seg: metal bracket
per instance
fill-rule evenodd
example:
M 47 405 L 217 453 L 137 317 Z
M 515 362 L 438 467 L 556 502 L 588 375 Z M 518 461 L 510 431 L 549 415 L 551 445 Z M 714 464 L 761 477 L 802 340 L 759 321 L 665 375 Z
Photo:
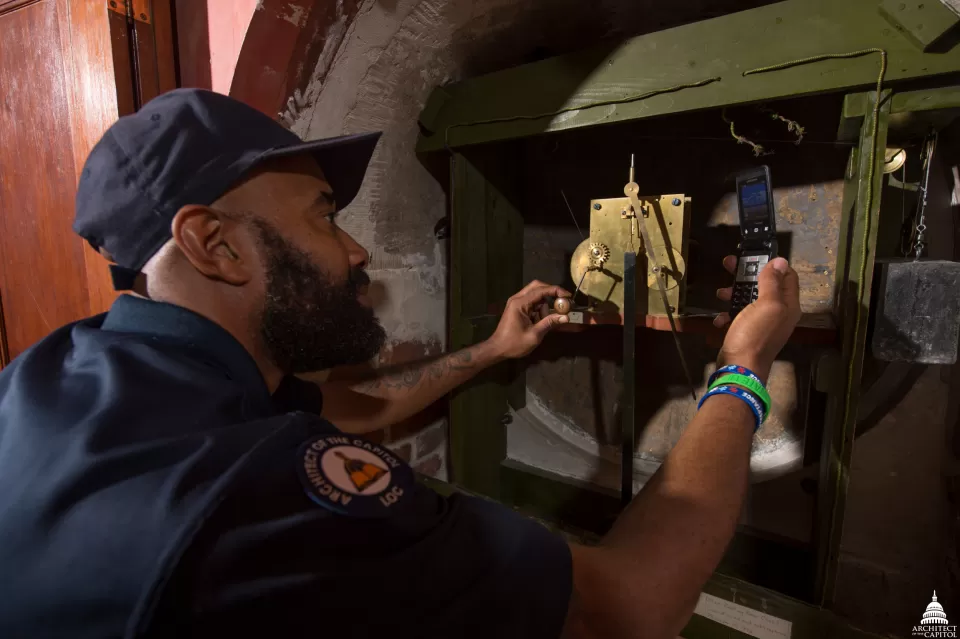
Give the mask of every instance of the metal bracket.
M 107 5 L 107 10 L 122 15 L 131 20 L 145 24 L 152 24 L 152 9 L 151 0 L 108 0 Z

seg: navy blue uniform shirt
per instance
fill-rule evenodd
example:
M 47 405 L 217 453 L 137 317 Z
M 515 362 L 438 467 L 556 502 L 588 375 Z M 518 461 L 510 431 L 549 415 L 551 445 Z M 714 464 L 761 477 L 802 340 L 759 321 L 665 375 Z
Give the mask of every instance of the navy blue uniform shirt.
M 495 504 L 462 495 L 445 498 L 415 484 L 388 515 L 369 519 L 334 512 L 311 499 L 296 467 L 303 442 L 339 432 L 319 416 L 323 398 L 316 386 L 288 377 L 272 397 L 251 357 L 233 337 L 213 322 L 177 306 L 122 295 L 109 312 L 59 329 L 14 360 L 0 375 L 0 637 L 238 636 L 425 637 L 557 637 L 563 625 L 571 589 L 571 559 L 565 542 L 539 525 Z

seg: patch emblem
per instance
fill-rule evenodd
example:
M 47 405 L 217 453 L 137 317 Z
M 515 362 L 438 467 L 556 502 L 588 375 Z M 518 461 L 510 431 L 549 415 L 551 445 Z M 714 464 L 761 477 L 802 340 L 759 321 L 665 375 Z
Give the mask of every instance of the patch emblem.
M 305 442 L 297 453 L 297 471 L 308 496 L 322 506 L 340 514 L 358 517 L 384 517 L 389 515 L 411 490 L 415 481 L 412 471 L 408 465 L 385 448 L 354 436 L 340 434 L 321 436 Z

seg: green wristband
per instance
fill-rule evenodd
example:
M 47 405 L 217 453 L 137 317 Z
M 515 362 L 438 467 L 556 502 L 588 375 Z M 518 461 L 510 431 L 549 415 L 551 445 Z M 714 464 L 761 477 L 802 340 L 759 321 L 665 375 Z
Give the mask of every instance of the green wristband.
M 729 374 L 721 377 L 714 381 L 708 389 L 708 391 L 718 386 L 725 385 L 735 385 L 746 389 L 755 394 L 764 407 L 764 411 L 763 418 L 766 419 L 770 412 L 771 400 L 769 395 L 763 384 L 752 378 L 745 375 L 733 374 Z

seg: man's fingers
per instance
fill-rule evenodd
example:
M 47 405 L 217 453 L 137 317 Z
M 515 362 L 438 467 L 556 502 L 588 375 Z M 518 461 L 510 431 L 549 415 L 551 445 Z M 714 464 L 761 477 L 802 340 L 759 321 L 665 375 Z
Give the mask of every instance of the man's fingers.
M 738 261 L 737 256 L 733 255 L 729 255 L 724 257 L 722 262 L 724 267 L 728 272 L 732 274 L 736 272 Z
M 722 328 L 731 322 L 730 315 L 726 312 L 722 312 L 714 318 L 713 323 L 717 328 Z
M 778 257 L 767 263 L 761 271 L 758 277 L 758 300 L 786 301 L 785 296 L 784 285 L 785 275 L 791 270 L 786 260 Z
M 541 283 L 535 286 L 528 285 L 525 289 L 513 296 L 512 300 L 520 305 L 521 310 L 527 313 L 547 297 L 571 297 L 571 293 L 558 286 L 545 284 Z
M 531 281 L 513 296 L 517 297 L 525 294 L 532 290 L 545 286 L 552 286 L 537 279 Z M 563 293 L 556 296 L 560 297 L 569 297 L 572 295 L 564 289 L 557 287 L 557 289 Z
M 784 300 L 788 305 L 799 307 L 799 278 L 797 272 L 793 269 L 788 267 L 787 271 L 784 275 L 783 280 L 781 284 L 781 288 Z
M 546 303 L 541 303 L 534 306 L 529 313 L 531 321 L 535 322 L 553 313 L 551 306 Z
M 729 302 L 732 298 L 732 287 L 725 288 L 721 288 L 716 290 L 716 295 L 719 300 Z
M 528 291 L 535 287 L 542 286 L 545 284 L 538 280 L 532 280 L 519 291 L 515 296 L 518 296 L 524 294 Z
M 544 336 L 559 325 L 567 323 L 569 320 L 568 316 L 556 314 L 551 314 L 538 322 L 530 329 L 537 334 L 538 340 L 542 340 Z

